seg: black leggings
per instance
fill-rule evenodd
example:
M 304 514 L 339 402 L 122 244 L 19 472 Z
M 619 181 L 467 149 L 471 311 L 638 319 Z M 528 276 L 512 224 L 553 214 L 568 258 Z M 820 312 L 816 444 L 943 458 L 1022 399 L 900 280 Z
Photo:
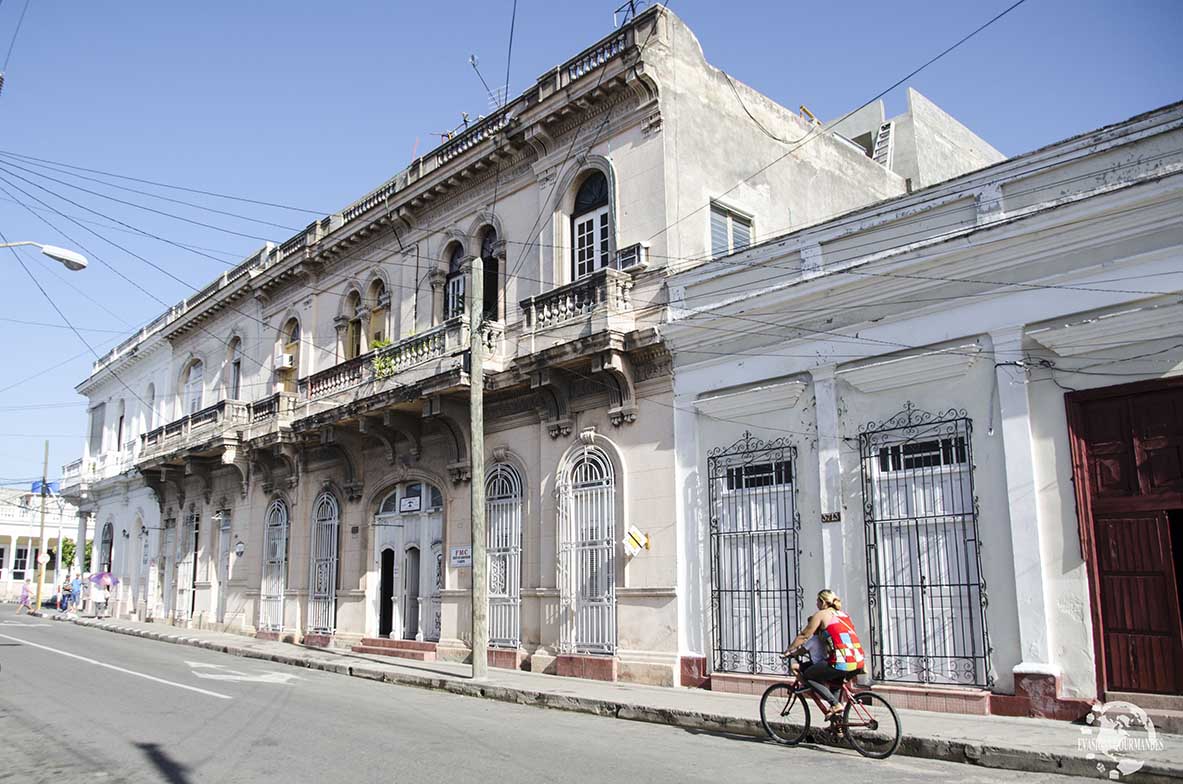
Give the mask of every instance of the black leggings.
M 828 702 L 832 706 L 837 705 L 837 700 L 829 687 L 829 683 L 845 679 L 847 673 L 836 669 L 825 661 L 813 663 L 803 671 L 802 676 L 815 692 Z

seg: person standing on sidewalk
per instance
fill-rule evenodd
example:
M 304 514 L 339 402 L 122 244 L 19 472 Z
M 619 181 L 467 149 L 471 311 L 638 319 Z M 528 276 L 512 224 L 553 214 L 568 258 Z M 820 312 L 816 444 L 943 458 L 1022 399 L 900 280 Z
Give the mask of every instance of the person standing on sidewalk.
M 31 612 L 31 603 L 32 599 L 31 592 L 31 580 L 26 578 L 22 586 L 17 610 L 15 614 L 19 614 L 23 610 L 26 612 Z
M 81 614 L 80 606 L 82 598 L 82 581 L 80 573 L 75 573 L 70 584 L 70 602 L 75 614 Z

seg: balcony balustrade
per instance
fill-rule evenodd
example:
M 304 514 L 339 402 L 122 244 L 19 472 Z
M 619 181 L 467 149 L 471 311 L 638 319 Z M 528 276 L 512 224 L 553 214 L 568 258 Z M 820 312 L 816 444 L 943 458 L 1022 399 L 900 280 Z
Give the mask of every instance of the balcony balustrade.
M 249 422 L 253 425 L 260 425 L 276 420 L 285 420 L 290 418 L 295 408 L 296 395 L 292 393 L 278 392 L 270 396 L 249 404 Z
M 231 426 L 241 425 L 247 423 L 249 404 L 240 401 L 224 400 L 168 423 L 141 436 L 141 447 L 137 462 L 147 460 L 167 453 L 200 446 Z
M 560 339 L 570 339 L 576 336 L 571 329 L 584 336 L 607 328 L 623 332 L 631 331 L 634 327 L 631 299 L 632 275 L 610 268 L 605 268 L 576 281 L 521 301 L 520 305 L 524 313 L 526 332 L 534 334 L 552 332 L 561 333 Z

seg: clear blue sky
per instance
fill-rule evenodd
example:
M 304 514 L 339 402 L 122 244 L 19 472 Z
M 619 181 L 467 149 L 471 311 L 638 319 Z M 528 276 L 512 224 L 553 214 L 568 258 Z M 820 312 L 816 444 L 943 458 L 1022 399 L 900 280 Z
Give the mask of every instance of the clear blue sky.
M 165 3 L 142 0 L 32 0 L 8 68 L 0 106 L 0 149 L 103 170 L 329 212 L 338 210 L 405 166 L 417 145 L 422 153 L 467 110 L 474 115 L 488 108 L 484 90 L 467 61 L 475 53 L 490 84 L 503 83 L 511 0 L 414 4 L 359 0 L 331 4 L 270 0 L 247 2 Z M 1010 156 L 1183 98 L 1183 1 L 1029 0 L 1005 18 L 910 83 Z M 710 61 L 789 107 L 805 104 L 822 120 L 834 119 L 863 102 L 1010 4 L 1007 0 L 863 2 L 674 2 L 670 5 L 697 33 Z M 13 484 L 40 473 L 41 437 L 50 436 L 50 474 L 81 454 L 86 408 L 72 388 L 87 375 L 91 357 L 68 329 L 22 325 L 10 320 L 61 323 L 7 251 L 3 251 L 0 328 L 0 484 Z M 98 263 L 82 273 L 69 273 L 35 253 L 20 251 L 31 269 L 100 353 L 163 308 Z M 580 3 L 520 0 L 511 73 L 511 94 L 609 31 L 616 0 Z M 205 229 L 117 204 L 18 171 L 77 202 L 156 234 L 238 260 L 262 241 Z M 190 291 L 120 250 L 49 214 L 68 234 L 164 302 L 173 303 Z M 150 239 L 90 226 L 200 286 L 226 266 Z M 283 241 L 292 231 L 166 204 L 52 172 L 51 176 L 249 234 Z M 0 229 L 10 240 L 31 239 L 74 247 L 80 243 L 61 237 L 0 192 Z M 293 227 L 305 226 L 313 216 L 206 199 L 211 206 Z M 0 54 L 6 51 L 24 0 L 0 0 Z M 75 217 L 95 217 L 16 180 L 19 185 Z M 902 90 L 887 96 L 889 114 L 903 109 Z

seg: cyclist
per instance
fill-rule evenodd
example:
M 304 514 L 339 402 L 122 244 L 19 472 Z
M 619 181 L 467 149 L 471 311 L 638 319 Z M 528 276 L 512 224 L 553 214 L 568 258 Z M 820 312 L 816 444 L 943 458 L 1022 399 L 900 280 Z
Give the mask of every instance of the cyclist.
M 827 714 L 828 720 L 840 716 L 842 708 L 829 686 L 832 682 L 855 676 L 863 671 L 865 656 L 859 639 L 850 616 L 843 612 L 841 599 L 832 591 L 825 589 L 817 594 L 817 612 L 810 617 L 806 625 L 789 646 L 784 656 L 793 656 L 803 648 L 810 654 L 811 661 L 801 675 L 809 686 L 831 706 Z M 819 646 L 815 641 L 818 637 L 824 648 L 824 656 L 819 656 Z

